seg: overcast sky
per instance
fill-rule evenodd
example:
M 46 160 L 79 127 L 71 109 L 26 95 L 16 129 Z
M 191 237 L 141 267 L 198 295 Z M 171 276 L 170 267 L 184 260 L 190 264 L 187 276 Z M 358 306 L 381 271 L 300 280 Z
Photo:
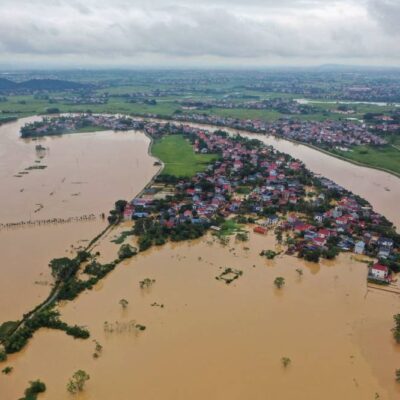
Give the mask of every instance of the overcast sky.
M 328 63 L 378 65 L 400 65 L 400 0 L 0 0 L 0 65 L 31 67 L 29 66 L 168 66 L 230 66 L 315 65 Z

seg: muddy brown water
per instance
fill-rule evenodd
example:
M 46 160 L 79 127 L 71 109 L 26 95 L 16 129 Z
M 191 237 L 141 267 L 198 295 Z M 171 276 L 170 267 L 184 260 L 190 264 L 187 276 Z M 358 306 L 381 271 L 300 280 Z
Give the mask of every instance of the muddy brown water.
M 20 397 L 29 380 L 40 378 L 47 384 L 47 391 L 40 399 L 72 399 L 66 390 L 67 379 L 78 369 L 85 369 L 91 376 L 84 393 L 75 398 L 88 400 L 129 399 L 137 396 L 144 399 L 312 399 L 397 399 L 400 394 L 399 387 L 394 380 L 394 370 L 400 367 L 400 348 L 391 338 L 392 316 L 400 310 L 398 295 L 368 289 L 366 285 L 366 266 L 345 253 L 336 261 L 310 264 L 286 255 L 269 262 L 258 255 L 262 249 L 275 248 L 274 237 L 251 234 L 250 242 L 242 244 L 233 240 L 225 248 L 210 236 L 191 243 L 171 244 L 150 250 L 122 264 L 92 290 L 81 295 L 78 299 L 60 306 L 62 317 L 67 322 L 87 326 L 92 334 L 89 340 L 75 340 L 60 332 L 41 329 L 22 352 L 11 356 L 6 364 L 15 367 L 10 376 L 0 375 L 0 399 L 13 400 Z M 0 320 L 13 318 L 48 293 L 49 287 L 34 284 L 33 280 L 48 280 L 47 259 L 69 253 L 71 245 L 78 246 L 102 228 L 102 221 L 0 231 L 3 275 L 8 281 L 0 295 Z M 129 140 L 118 150 L 139 156 L 139 139 L 144 143 L 140 151 L 145 163 L 137 177 L 145 183 L 155 171 L 152 158 L 147 155 L 148 140 L 144 136 L 122 135 Z M 121 185 L 119 193 L 109 193 L 103 180 L 103 196 L 99 199 L 95 188 L 75 200 L 90 199 L 98 213 L 126 193 L 133 171 L 127 171 L 126 185 Z M 130 226 L 125 224 L 105 236 L 97 247 L 103 262 L 114 259 L 119 246 L 111 243 L 111 239 Z M 215 279 L 227 267 L 243 270 L 243 275 L 229 286 Z M 53 142 L 78 141 L 71 147 L 71 160 L 76 153 L 81 135 L 69 135 Z M 145 332 L 131 332 L 124 329 L 133 320 L 146 326 Z M 281 291 L 275 288 L 272 281 L 278 276 L 284 277 L 287 283 Z M 141 289 L 138 282 L 150 277 L 156 281 L 148 290 Z M 49 200 L 41 212 L 51 207 L 61 213 L 64 205 Z M 120 326 L 120 332 L 104 332 L 104 321 Z M 104 346 L 99 358 L 93 358 L 95 344 L 92 339 Z M 93 158 L 97 144 L 95 138 L 102 134 L 84 134 L 92 140 Z M 105 141 L 111 153 L 116 153 L 113 139 Z M 281 362 L 281 357 L 289 357 L 292 363 L 285 369 Z M 124 311 L 118 302 L 123 297 L 130 303 Z M 122 163 L 114 166 L 114 172 L 127 170 Z M 48 160 L 49 170 L 35 171 L 39 175 L 56 167 Z M 141 181 L 134 189 L 138 192 L 143 185 Z M 301 277 L 295 272 L 299 268 L 304 271 Z M 38 188 L 38 197 L 47 200 Z M 68 179 L 67 168 L 62 169 Z M 135 244 L 129 237 L 126 242 Z
M 49 273 L 48 262 L 53 258 L 68 255 L 72 244 L 75 248 L 82 246 L 104 229 L 106 223 L 99 217 L 102 212 L 107 214 L 117 199 L 130 199 L 141 190 L 158 170 L 154 165 L 154 159 L 148 155 L 149 139 L 141 132 L 104 132 L 65 135 L 61 136 L 41 138 L 37 141 L 19 139 L 19 130 L 22 125 L 39 118 L 26 118 L 0 127 L 0 224 L 56 218 L 67 218 L 92 214 L 96 216 L 96 220 L 76 223 L 52 224 L 22 228 L 0 229 L 1 272 L 6 282 L 0 292 L 0 321 L 16 319 L 46 297 L 50 289 L 48 285 L 52 281 Z M 33 165 L 46 165 L 47 169 L 33 170 L 19 178 L 14 175 Z M 39 144 L 46 149 L 38 153 L 35 146 Z M 39 159 L 41 163 L 35 163 Z

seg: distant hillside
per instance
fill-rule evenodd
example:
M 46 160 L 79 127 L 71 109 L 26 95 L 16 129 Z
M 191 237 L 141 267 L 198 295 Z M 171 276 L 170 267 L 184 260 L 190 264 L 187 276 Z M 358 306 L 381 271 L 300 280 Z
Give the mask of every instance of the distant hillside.
M 19 86 L 18 85 L 18 84 L 14 82 L 7 79 L 1 78 L 0 79 L 0 90 L 7 90 L 14 89 Z
M 4 78 L 0 78 L 0 91 L 17 90 L 45 90 L 52 91 L 73 90 L 87 88 L 89 85 L 69 81 L 50 79 L 34 79 L 23 82 L 18 83 Z

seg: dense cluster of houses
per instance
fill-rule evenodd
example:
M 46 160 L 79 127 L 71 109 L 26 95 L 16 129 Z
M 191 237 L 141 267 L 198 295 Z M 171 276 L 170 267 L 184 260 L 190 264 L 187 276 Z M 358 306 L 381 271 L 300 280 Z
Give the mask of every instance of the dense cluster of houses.
M 266 133 L 287 139 L 330 148 L 338 145 L 351 147 L 357 145 L 366 144 L 380 146 L 387 144 L 387 141 L 378 135 L 371 132 L 365 124 L 359 124 L 349 121 L 297 121 L 290 119 L 281 119 L 274 122 L 268 122 L 257 120 L 241 120 L 236 118 L 215 116 L 200 114 L 192 114 L 188 115 L 182 114 L 174 117 L 176 120 L 199 122 L 198 123 L 210 124 L 244 130 L 252 131 L 258 133 Z
M 259 82 L 245 85 L 244 88 L 248 90 L 255 91 L 293 94 L 308 98 L 330 100 L 342 100 L 364 102 L 400 102 L 400 85 L 397 79 L 388 79 L 386 82 L 381 79 L 377 82 L 360 82 L 357 84 L 348 84 L 338 81 L 336 76 L 325 77 L 321 76 L 321 81 L 324 85 L 319 85 L 317 81 L 292 78 L 294 79 L 284 79 L 280 81 L 270 82 Z M 314 80 L 316 75 L 313 75 Z M 332 79 L 329 83 L 329 78 Z
M 79 93 L 67 95 L 63 95 L 55 96 L 48 97 L 48 101 L 53 104 L 56 103 L 62 103 L 68 105 L 96 105 L 107 104 L 109 99 L 107 94 L 98 94 L 84 91 L 84 93 Z
M 275 98 L 262 100 L 242 101 L 234 101 L 225 98 L 221 99 L 200 100 L 186 99 L 179 102 L 179 103 L 184 109 L 192 109 L 203 110 L 213 108 L 236 109 L 242 109 L 275 110 L 283 114 L 309 114 L 316 111 L 314 106 L 299 103 L 299 102 L 290 99 Z
M 392 224 L 373 210 L 369 204 L 328 179 L 316 177 L 307 170 L 301 162 L 277 151 L 271 147 L 239 137 L 231 137 L 221 132 L 212 135 L 206 130 L 183 125 L 152 123 L 146 123 L 145 131 L 156 138 L 169 133 L 181 133 L 191 141 L 196 152 L 220 154 L 220 159 L 209 166 L 207 170 L 189 179 L 179 179 L 174 185 L 174 190 L 180 200 L 176 202 L 173 198 L 165 211 L 159 212 L 158 218 L 170 228 L 187 221 L 196 224 L 208 224 L 218 216 L 228 218 L 233 215 L 252 215 L 256 221 L 255 232 L 262 234 L 270 230 L 283 233 L 288 237 L 288 252 L 294 253 L 315 252 L 323 256 L 336 251 L 351 251 L 357 254 L 366 254 L 384 262 L 398 255 L 397 246 L 393 239 L 386 237 L 395 233 Z M 127 210 L 126 218 L 141 218 L 151 216 L 155 199 L 154 195 L 145 195 L 132 201 Z M 385 280 L 390 277 L 389 270 Z
M 21 137 L 29 137 L 60 134 L 77 131 L 87 127 L 98 127 L 102 129 L 118 130 L 143 129 L 143 122 L 129 118 L 114 116 L 108 116 L 99 114 L 95 115 L 91 114 L 81 114 L 79 115 L 70 115 L 51 118 L 43 118 L 42 120 L 27 124 L 21 128 Z

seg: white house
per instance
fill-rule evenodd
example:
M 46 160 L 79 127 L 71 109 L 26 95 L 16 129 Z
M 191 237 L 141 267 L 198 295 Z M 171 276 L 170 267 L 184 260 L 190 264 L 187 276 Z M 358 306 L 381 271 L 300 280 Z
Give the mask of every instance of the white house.
M 369 276 L 372 278 L 384 281 L 388 280 L 389 272 L 389 268 L 380 264 L 376 263 L 370 268 L 369 272 Z

